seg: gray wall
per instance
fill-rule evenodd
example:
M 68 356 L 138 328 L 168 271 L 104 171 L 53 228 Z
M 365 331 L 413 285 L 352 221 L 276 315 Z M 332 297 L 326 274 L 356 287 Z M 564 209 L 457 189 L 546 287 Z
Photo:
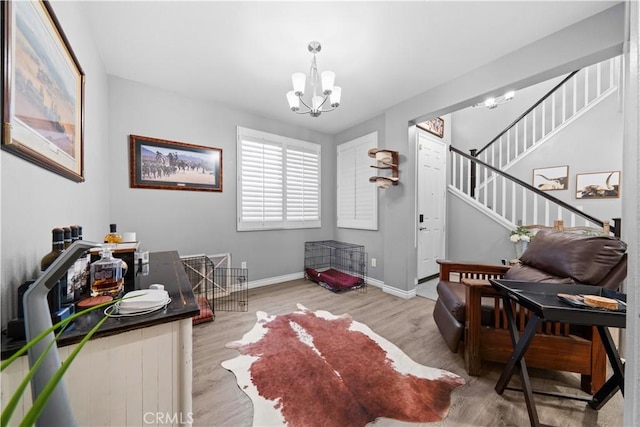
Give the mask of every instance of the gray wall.
M 100 59 L 90 37 L 80 4 L 73 2 L 55 2 L 51 4 L 86 75 L 84 155 L 85 182 L 79 184 L 55 174 L 4 151 L 0 151 L 1 176 L 1 209 L 2 215 L 1 228 L 2 244 L 1 277 L 2 325 L 15 314 L 17 287 L 25 280 L 38 278 L 40 259 L 51 249 L 51 228 L 76 224 L 83 225 L 85 240 L 101 241 L 109 222 L 109 192 L 110 188 L 109 173 L 110 162 L 107 137 L 107 124 L 109 120 L 107 105 L 107 77 Z
M 379 281 L 383 281 L 384 277 L 384 266 L 382 249 L 384 246 L 383 236 L 384 218 L 384 212 L 381 208 L 384 204 L 387 191 L 393 191 L 394 187 L 392 187 L 387 190 L 378 189 L 378 230 L 366 230 L 343 228 L 336 228 L 335 233 L 335 239 L 341 241 L 357 244 L 364 245 L 368 255 L 368 260 L 367 275 L 372 278 Z M 340 133 L 335 136 L 335 146 L 376 131 L 378 132 L 378 146 L 385 147 L 384 134 L 384 116 L 380 115 L 346 131 Z M 371 262 L 371 258 L 375 258 L 377 262 L 376 267 L 372 267 Z M 323 191 L 331 191 L 331 188 L 327 188 Z M 362 159 L 366 162 L 371 159 Z M 336 154 L 334 149 L 334 159 Z
M 302 271 L 304 264 L 304 241 L 331 239 L 335 225 L 335 191 L 335 150 L 332 137 L 288 125 L 222 106 L 202 102 L 120 78 L 109 77 L 109 146 L 111 162 L 110 181 L 110 220 L 117 223 L 120 231 L 135 231 L 144 250 L 155 251 L 177 250 L 181 255 L 231 253 L 233 266 L 237 267 L 246 260 L 250 281 L 281 276 Z M 236 231 L 236 126 L 245 127 L 322 144 L 322 183 L 322 228 L 294 230 Z M 200 192 L 129 188 L 129 139 L 130 134 L 219 148 L 223 151 L 223 192 Z M 108 223 L 102 225 L 106 231 Z
M 385 111 L 385 134 L 386 148 L 397 150 L 401 153 L 415 153 L 415 143 L 410 134 L 410 124 L 427 118 L 452 112 L 480 102 L 488 94 L 513 89 L 518 90 L 565 74 L 573 70 L 619 54 L 622 50 L 624 19 L 624 4 L 618 4 L 610 9 L 553 34 L 462 76 L 395 106 Z M 398 221 L 397 218 L 413 218 L 415 210 L 414 204 L 415 184 L 406 180 L 397 190 L 390 194 L 383 207 L 384 213 L 384 282 L 388 286 L 407 291 L 414 288 L 416 280 L 416 250 L 414 245 L 415 221 Z M 409 176 L 415 175 L 415 162 L 408 162 L 403 171 Z
M 407 179 L 380 198 L 378 234 L 335 229 L 335 143 L 378 129 L 380 145 L 401 152 L 401 177 L 415 177 L 414 146 L 411 122 L 449 113 L 481 101 L 485 94 L 507 88 L 520 89 L 561 75 L 575 68 L 595 62 L 620 52 L 622 33 L 622 8 L 617 7 L 575 25 L 434 89 L 388 109 L 384 114 L 333 137 L 282 124 L 223 106 L 207 104 L 117 78 L 107 78 L 83 20 L 79 3 L 56 2 L 54 6 L 78 57 L 88 76 L 85 136 L 86 183 L 77 184 L 27 163 L 6 152 L 2 152 L 2 272 L 3 308 L 13 306 L 13 289 L 24 280 L 37 274 L 40 257 L 49 249 L 51 227 L 76 223 L 84 225 L 86 239 L 101 240 L 111 222 L 117 223 L 120 231 L 136 231 L 144 249 L 154 251 L 175 249 L 185 254 L 231 252 L 235 266 L 247 260 L 251 281 L 301 272 L 304 241 L 338 237 L 344 240 L 363 242 L 372 256 L 382 261 L 377 269 L 369 269 L 372 276 L 401 291 L 412 290 L 416 279 L 415 216 L 415 181 Z M 236 125 L 321 143 L 323 147 L 322 228 L 306 230 L 235 232 Z M 134 134 L 223 148 L 224 192 L 214 193 L 137 189 L 129 189 L 128 136 Z M 5 309 L 2 314 L 4 322 L 11 312 Z M 68 208 L 78 202 L 83 208 Z
M 579 200 L 575 198 L 576 183 L 575 174 L 580 173 L 622 169 L 623 129 L 623 119 L 615 94 L 609 97 L 577 120 L 571 125 L 509 169 L 509 173 L 526 182 L 532 183 L 532 168 L 549 167 L 563 165 L 569 165 L 569 190 L 550 191 L 549 194 L 574 206 L 582 206 L 583 211 L 600 219 L 605 220 L 621 216 L 622 210 L 622 198 L 587 200 Z M 451 259 L 496 264 L 503 259 L 515 258 L 514 246 L 508 240 L 510 230 L 450 193 L 448 197 L 447 257 Z M 483 251 L 479 251 L 468 242 L 482 242 Z M 533 219 L 529 218 L 528 224 L 532 224 Z M 623 196 L 625 190 L 620 186 Z M 453 145 L 457 147 L 455 140 Z
M 481 149 L 501 132 L 557 84 L 562 80 L 563 76 L 551 79 L 535 85 L 518 90 L 513 100 L 494 109 L 468 107 L 451 113 L 454 119 L 451 129 L 452 137 L 455 147 L 468 153 L 470 149 Z

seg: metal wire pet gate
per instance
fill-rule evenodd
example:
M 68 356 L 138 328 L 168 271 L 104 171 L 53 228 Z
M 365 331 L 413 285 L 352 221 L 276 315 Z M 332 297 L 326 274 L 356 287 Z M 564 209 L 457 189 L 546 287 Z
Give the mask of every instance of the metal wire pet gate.
M 230 254 L 220 255 L 200 255 L 180 257 L 188 277 L 192 285 L 193 292 L 197 299 L 204 296 L 214 311 L 248 311 L 248 269 L 230 267 Z

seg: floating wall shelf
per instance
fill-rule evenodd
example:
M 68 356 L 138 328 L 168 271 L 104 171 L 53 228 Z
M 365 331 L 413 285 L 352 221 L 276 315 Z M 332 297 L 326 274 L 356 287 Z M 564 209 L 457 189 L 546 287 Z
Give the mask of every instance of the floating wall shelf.
M 372 168 L 379 170 L 390 170 L 392 175 L 378 175 L 370 177 L 369 181 L 376 184 L 378 187 L 385 188 L 389 187 L 391 185 L 398 185 L 399 180 L 398 173 L 398 161 L 399 157 L 397 151 L 378 148 L 374 148 L 368 151 L 369 156 L 377 160 L 377 165 L 371 165 Z

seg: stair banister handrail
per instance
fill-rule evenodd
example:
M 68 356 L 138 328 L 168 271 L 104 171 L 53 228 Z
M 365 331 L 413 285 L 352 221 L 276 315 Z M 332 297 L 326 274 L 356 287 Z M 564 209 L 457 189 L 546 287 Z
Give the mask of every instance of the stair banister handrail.
M 601 220 L 581 211 L 561 200 L 549 195 L 543 191 L 531 185 L 508 173 L 494 167 L 475 157 L 465 153 L 462 151 L 450 145 L 448 150 L 456 153 L 469 160 L 473 163 L 473 167 L 475 168 L 475 163 L 479 163 L 479 164 L 533 192 L 538 195 L 585 219 L 589 221 L 597 224 L 602 227 L 604 226 L 604 222 Z M 615 236 L 617 232 L 618 224 L 616 221 L 616 225 L 610 227 Z M 474 183 L 470 189 L 470 194 L 473 194 L 475 185 Z
M 476 151 L 476 156 L 480 155 L 484 151 L 489 147 L 496 141 L 510 130 L 514 126 L 519 122 L 532 111 L 541 104 L 548 98 L 557 90 L 561 87 L 581 70 L 575 70 L 568 75 L 559 83 L 555 86 L 542 97 L 522 114 L 510 124 L 502 131 L 482 148 Z

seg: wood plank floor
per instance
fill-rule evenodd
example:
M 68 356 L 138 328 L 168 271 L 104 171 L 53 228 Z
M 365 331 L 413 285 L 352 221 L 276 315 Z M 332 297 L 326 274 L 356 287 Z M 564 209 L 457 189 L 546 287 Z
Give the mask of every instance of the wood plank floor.
M 220 362 L 238 356 L 238 351 L 224 348 L 226 343 L 240 339 L 256 322 L 255 312 L 259 310 L 272 314 L 283 314 L 296 310 L 296 304 L 300 303 L 312 310 L 327 310 L 335 314 L 350 313 L 355 320 L 366 324 L 375 332 L 392 342 L 418 363 L 451 371 L 465 378 L 467 383 L 453 392 L 450 413 L 442 422 L 425 425 L 460 426 L 528 426 L 529 421 L 522 392 L 507 390 L 501 397 L 493 390 L 504 365 L 485 363 L 481 377 L 470 377 L 465 373 L 462 355 L 451 353 L 437 330 L 432 317 L 434 301 L 420 297 L 406 300 L 389 295 L 370 285 L 366 293 L 350 292 L 335 294 L 307 280 L 297 280 L 250 290 L 249 312 L 216 312 L 216 321 L 193 327 L 193 389 L 194 425 L 236 427 L 251 426 L 253 412 L 251 400 L 238 388 L 234 375 L 220 366 Z M 535 395 L 540 422 L 557 426 L 622 426 L 622 395 L 618 393 L 601 411 L 594 411 L 581 401 Z M 579 377 L 573 374 L 530 369 L 534 389 L 586 396 L 579 390 Z M 406 425 L 397 421 L 381 419 L 375 422 L 375 426 L 393 426 Z M 518 387 L 517 374 L 509 385 Z

